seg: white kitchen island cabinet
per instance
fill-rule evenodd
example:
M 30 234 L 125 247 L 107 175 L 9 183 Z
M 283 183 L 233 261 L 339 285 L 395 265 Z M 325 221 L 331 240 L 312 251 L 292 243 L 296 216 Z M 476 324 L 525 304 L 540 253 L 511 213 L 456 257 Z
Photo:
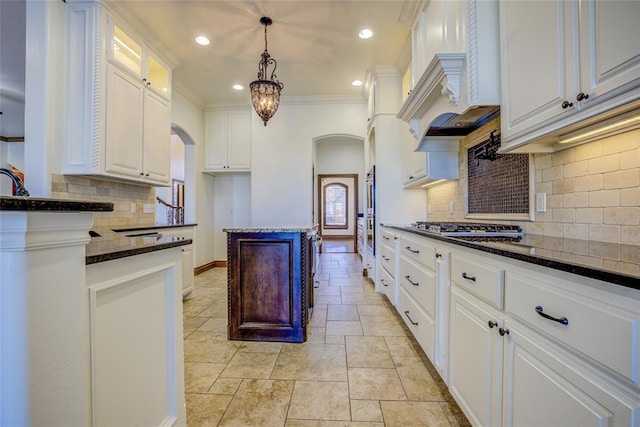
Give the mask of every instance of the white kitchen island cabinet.
M 640 2 L 631 1 L 580 0 L 576 1 L 555 0 L 542 2 L 532 1 L 500 1 L 502 99 L 501 122 L 503 151 L 553 151 L 564 147 L 554 142 L 558 134 L 566 128 L 618 108 L 629 108 L 640 100 L 640 30 L 636 22 L 640 12 Z
M 179 247 L 159 251 L 93 264 L 87 266 L 87 282 L 89 298 L 91 365 L 92 425 L 98 426 L 107 425 L 186 426 L 186 415 L 184 392 L 181 277 L 182 273 L 182 255 Z

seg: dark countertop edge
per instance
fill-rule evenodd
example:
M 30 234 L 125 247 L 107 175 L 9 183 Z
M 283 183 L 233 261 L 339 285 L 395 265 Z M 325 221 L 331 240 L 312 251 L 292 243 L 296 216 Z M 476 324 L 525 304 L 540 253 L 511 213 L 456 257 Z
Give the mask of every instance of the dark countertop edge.
M 413 230 L 403 226 L 381 224 L 383 226 L 403 231 L 453 244 L 491 253 L 509 258 L 547 267 L 553 269 L 567 272 L 586 277 L 630 288 L 640 290 L 640 278 L 624 274 L 573 263 L 554 260 L 547 258 L 524 254 L 491 247 L 446 236 L 442 236 L 418 230 Z
M 112 251 L 103 253 L 101 254 L 89 255 L 85 257 L 86 261 L 86 265 L 94 264 L 107 261 L 114 260 L 137 255 L 186 245 L 193 243 L 192 239 L 188 238 L 172 238 L 173 240 L 156 244 L 137 247 L 138 248 L 129 248 L 121 250 L 116 249 Z
M 62 212 L 66 211 L 73 212 L 110 212 L 114 210 L 114 203 L 106 202 L 102 202 L 75 200 L 54 199 L 27 197 L 0 196 L 0 211 L 51 211 Z
M 294 233 L 310 233 L 316 231 L 316 226 L 310 227 L 289 227 L 291 228 L 283 227 L 247 227 L 227 228 L 223 228 L 222 231 L 228 233 Z
M 174 224 L 158 225 L 160 224 L 141 226 L 133 226 L 125 228 L 114 228 L 110 230 L 117 232 L 124 232 L 140 230 L 148 230 L 168 228 L 193 227 L 197 226 L 197 223 L 189 223 L 185 224 Z

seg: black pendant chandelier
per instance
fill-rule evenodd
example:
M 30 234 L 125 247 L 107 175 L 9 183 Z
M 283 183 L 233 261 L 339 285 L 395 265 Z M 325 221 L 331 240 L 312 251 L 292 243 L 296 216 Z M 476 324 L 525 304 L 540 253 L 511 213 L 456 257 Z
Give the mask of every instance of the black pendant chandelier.
M 267 121 L 275 114 L 279 106 L 280 98 L 280 93 L 284 86 L 283 83 L 279 82 L 275 73 L 277 65 L 276 60 L 271 57 L 267 49 L 267 28 L 273 21 L 268 17 L 261 17 L 260 22 L 265 28 L 265 49 L 261 56 L 258 66 L 257 80 L 250 83 L 251 98 L 254 109 L 263 121 L 266 127 Z M 274 65 L 270 76 L 270 80 L 267 80 L 267 69 L 270 65 Z

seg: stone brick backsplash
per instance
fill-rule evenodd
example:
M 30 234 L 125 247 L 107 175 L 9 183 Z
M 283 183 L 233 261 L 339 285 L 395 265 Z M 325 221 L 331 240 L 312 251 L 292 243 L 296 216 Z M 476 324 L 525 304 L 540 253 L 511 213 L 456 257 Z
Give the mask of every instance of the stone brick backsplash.
M 124 227 L 132 225 L 155 225 L 156 192 L 154 188 L 101 180 L 88 177 L 83 177 L 52 174 L 52 198 L 114 202 L 114 212 L 100 212 L 94 213 L 94 227 Z M 154 208 L 153 213 L 143 213 L 143 204 L 151 204 Z M 131 206 L 134 202 L 136 206 L 136 213 L 131 213 Z
M 535 154 L 533 158 L 535 173 L 534 193 L 546 193 L 547 210 L 543 213 L 535 212 L 535 222 L 515 221 L 506 221 L 497 216 L 493 221 L 518 224 L 529 234 L 596 240 L 615 243 L 640 244 L 640 129 L 552 153 Z M 431 221 L 465 221 L 465 195 L 466 173 L 462 155 L 459 163 L 461 179 L 427 189 L 427 219 Z M 450 202 L 454 202 L 454 214 L 449 212 Z M 460 153 L 465 151 L 463 139 Z

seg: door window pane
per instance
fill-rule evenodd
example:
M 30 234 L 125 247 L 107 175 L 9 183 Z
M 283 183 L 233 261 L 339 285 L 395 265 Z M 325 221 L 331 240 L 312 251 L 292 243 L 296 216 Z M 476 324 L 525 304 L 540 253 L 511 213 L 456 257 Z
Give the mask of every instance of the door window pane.
M 347 186 L 339 183 L 331 184 L 324 187 L 324 192 L 323 196 L 324 202 L 324 226 L 328 228 L 348 228 L 348 218 L 347 205 L 348 195 Z

